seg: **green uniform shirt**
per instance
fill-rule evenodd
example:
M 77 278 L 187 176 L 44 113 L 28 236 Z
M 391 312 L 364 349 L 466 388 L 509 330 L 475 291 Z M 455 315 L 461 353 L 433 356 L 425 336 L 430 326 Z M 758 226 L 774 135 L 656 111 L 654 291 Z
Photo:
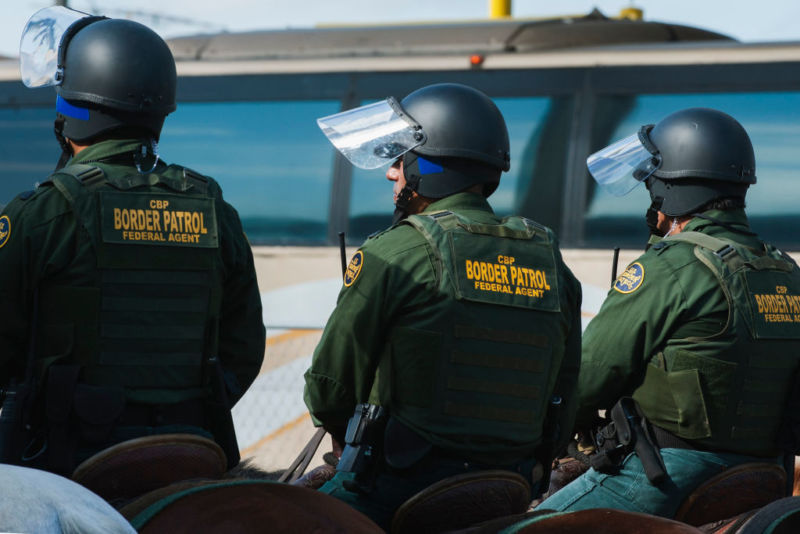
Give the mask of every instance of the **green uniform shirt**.
M 51 185 L 44 185 L 31 192 L 23 193 L 6 206 L 0 222 L 0 329 L 0 383 L 6 384 L 11 378 L 22 379 L 27 359 L 33 296 L 36 289 L 44 283 L 73 287 L 88 286 L 95 282 L 97 261 L 91 240 L 77 220 L 63 194 Z M 229 386 L 233 402 L 237 400 L 257 376 L 263 359 L 265 342 L 261 305 L 251 250 L 235 210 L 220 198 L 215 205 L 219 232 L 219 264 L 223 266 L 223 292 L 220 316 L 217 327 L 219 357 L 226 374 L 230 374 Z M 112 184 L 135 171 L 132 155 L 142 144 L 135 140 L 108 140 L 93 145 L 80 152 L 70 163 L 112 162 L 105 178 Z M 209 179 L 210 187 L 219 188 L 214 181 Z M 126 188 L 122 188 L 118 194 L 125 195 Z M 160 162 L 157 171 L 166 167 Z
M 418 389 L 425 388 L 426 379 L 415 382 L 407 379 L 401 384 L 393 384 L 391 377 L 383 377 L 384 366 L 380 363 L 391 358 L 396 362 L 406 361 L 418 368 L 423 368 L 420 359 L 441 357 L 436 350 L 437 311 L 447 304 L 437 290 L 436 257 L 426 238 L 411 225 L 400 224 L 368 240 L 356 255 L 345 276 L 345 283 L 313 358 L 311 367 L 306 374 L 305 400 L 315 423 L 330 429 L 341 429 L 352 415 L 356 404 L 370 401 L 392 409 L 390 397 L 401 389 L 409 396 L 426 395 Z M 580 286 L 556 252 L 559 286 L 562 290 L 561 313 L 566 317 L 567 333 L 560 341 L 566 344 L 556 386 L 561 391 L 572 391 L 577 378 L 580 349 Z M 500 222 L 482 196 L 470 193 L 459 193 L 434 202 L 422 214 L 448 210 L 477 223 L 495 225 Z M 413 428 L 428 439 L 453 450 L 465 450 L 457 436 L 448 435 L 445 429 L 431 428 L 422 420 L 414 420 Z M 574 415 L 574 398 L 562 411 L 562 428 L 570 428 Z M 473 443 L 475 451 L 486 450 L 481 443 Z M 490 447 L 503 450 L 503 444 L 493 443 Z M 508 449 L 519 445 L 508 443 Z
M 608 409 L 622 396 L 629 396 L 642 385 L 649 363 L 670 372 L 671 359 L 690 355 L 706 365 L 707 377 L 701 380 L 700 387 L 708 402 L 718 390 L 730 385 L 721 382 L 727 363 L 716 358 L 720 354 L 736 354 L 736 346 L 744 342 L 731 333 L 725 334 L 729 308 L 723 288 L 711 270 L 702 263 L 690 242 L 672 242 L 661 249 L 657 246 L 651 248 L 631 264 L 615 283 L 597 316 L 589 324 L 584 334 L 579 390 L 578 425 L 588 425 L 599 409 Z M 736 232 L 708 220 L 696 217 L 684 227 L 683 232 L 696 232 L 736 242 L 757 251 L 764 247 L 757 237 Z M 744 209 L 721 211 L 710 211 L 704 214 L 738 229 L 749 230 Z M 703 421 L 688 421 L 688 426 L 674 432 L 692 440 Z M 742 361 L 769 361 L 770 354 L 747 354 Z M 770 353 L 774 348 L 771 341 L 756 341 Z M 644 387 L 636 395 L 664 394 Z M 787 375 L 785 384 L 774 384 L 774 390 L 785 388 L 792 376 Z M 729 441 L 722 448 L 736 452 L 736 444 Z M 691 400 L 695 405 L 702 406 L 703 398 Z M 659 410 L 658 403 L 650 403 L 650 410 Z M 724 442 L 725 436 L 715 436 L 716 443 Z M 749 303 L 737 301 L 736 305 L 745 308 Z M 734 406 L 738 399 L 730 398 L 728 403 Z M 712 371 L 714 364 L 719 370 Z

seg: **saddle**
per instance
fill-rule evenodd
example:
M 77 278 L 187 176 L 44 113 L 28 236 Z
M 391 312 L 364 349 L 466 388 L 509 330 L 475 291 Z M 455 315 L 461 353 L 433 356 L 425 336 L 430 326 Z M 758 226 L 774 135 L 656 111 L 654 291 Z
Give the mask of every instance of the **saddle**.
M 318 491 L 269 480 L 226 479 L 226 480 L 182 482 L 143 495 L 119 511 L 139 533 L 146 534 L 186 534 L 226 532 L 246 534 L 267 532 L 277 534 L 293 534 L 310 532 L 340 534 L 372 534 L 382 531 L 374 522 L 344 502 Z
M 125 502 L 151 491 L 179 481 L 195 479 L 220 479 L 226 471 L 227 461 L 223 450 L 212 440 L 192 434 L 163 434 L 134 439 L 117 444 L 94 455 L 79 465 L 72 474 L 72 480 L 89 489 L 113 505 Z
M 430 533 L 444 532 L 465 527 L 500 517 L 522 513 L 527 510 L 531 497 L 531 488 L 527 481 L 519 474 L 503 470 L 487 470 L 453 476 L 442 480 L 426 488 L 410 498 L 398 508 L 392 520 L 391 534 L 399 534 L 425 532 Z
M 785 497 L 786 487 L 786 475 L 783 469 L 775 464 L 754 462 L 742 464 L 728 469 L 710 479 L 697 488 L 684 501 L 673 519 L 696 526 L 700 526 L 736 516 L 744 512 L 758 508 Z

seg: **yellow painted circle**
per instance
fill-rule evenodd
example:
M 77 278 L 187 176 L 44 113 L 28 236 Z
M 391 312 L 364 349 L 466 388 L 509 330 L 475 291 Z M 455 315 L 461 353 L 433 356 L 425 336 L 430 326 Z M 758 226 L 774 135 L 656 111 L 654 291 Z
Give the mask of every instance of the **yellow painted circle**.
M 348 266 L 344 275 L 344 285 L 347 287 L 351 286 L 356 280 L 360 273 L 363 266 L 363 254 L 360 250 L 355 253 Z
M 8 240 L 10 236 L 10 218 L 6 215 L 2 215 L 0 218 L 0 248 L 4 246 Z
M 641 263 L 635 262 L 628 267 L 616 280 L 614 284 L 614 289 L 620 293 L 627 294 L 634 292 L 642 285 L 644 278 L 644 268 Z

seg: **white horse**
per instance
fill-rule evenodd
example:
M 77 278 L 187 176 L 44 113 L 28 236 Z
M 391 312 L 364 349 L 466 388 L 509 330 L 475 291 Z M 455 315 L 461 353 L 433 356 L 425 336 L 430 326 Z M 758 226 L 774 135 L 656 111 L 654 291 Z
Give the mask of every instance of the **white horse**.
M 0 465 L 0 531 L 51 534 L 135 534 L 135 530 L 115 509 L 100 497 L 82 486 L 63 477 L 40 470 L 9 465 Z

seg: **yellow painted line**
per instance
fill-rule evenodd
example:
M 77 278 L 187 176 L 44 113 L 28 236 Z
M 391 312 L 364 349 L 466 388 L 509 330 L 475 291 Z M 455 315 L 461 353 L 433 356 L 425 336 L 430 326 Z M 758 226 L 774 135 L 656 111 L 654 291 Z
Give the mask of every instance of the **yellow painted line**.
M 269 346 L 281 343 L 307 335 L 311 333 L 319 331 L 319 329 L 294 329 L 276 336 L 267 337 L 266 342 L 267 346 Z
M 240 456 L 245 457 L 255 452 L 259 448 L 277 437 L 297 427 L 301 424 L 307 421 L 310 421 L 310 414 L 307 412 L 294 420 L 287 423 L 270 434 L 262 438 L 254 444 L 240 451 Z

